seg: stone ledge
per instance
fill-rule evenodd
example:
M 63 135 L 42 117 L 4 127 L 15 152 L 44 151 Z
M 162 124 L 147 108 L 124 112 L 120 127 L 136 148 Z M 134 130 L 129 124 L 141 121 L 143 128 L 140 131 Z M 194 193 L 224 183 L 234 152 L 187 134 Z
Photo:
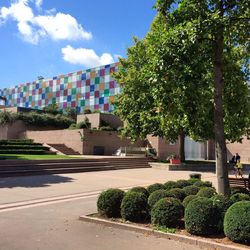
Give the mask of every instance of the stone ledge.
M 221 250 L 249 250 L 249 247 L 239 246 L 232 246 L 220 243 L 213 242 L 212 240 L 205 239 L 201 239 L 189 236 L 177 234 L 160 232 L 161 231 L 156 231 L 151 229 L 136 225 L 129 224 L 112 221 L 94 217 L 92 217 L 89 215 L 83 215 L 79 217 L 80 220 L 91 223 L 95 223 L 110 227 L 117 228 L 140 233 L 146 233 L 155 236 L 168 239 L 190 244 L 192 245 L 196 245 L 202 248 Z
M 171 171 L 192 171 L 209 172 L 215 172 L 215 164 L 170 164 L 166 163 L 150 162 L 150 166 L 155 169 L 159 169 Z

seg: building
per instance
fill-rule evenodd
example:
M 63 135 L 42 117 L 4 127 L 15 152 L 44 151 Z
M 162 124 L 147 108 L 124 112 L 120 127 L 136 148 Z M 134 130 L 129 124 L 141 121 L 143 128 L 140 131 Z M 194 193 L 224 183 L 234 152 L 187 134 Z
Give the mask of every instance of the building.
M 120 93 L 121 89 L 119 84 L 112 78 L 112 73 L 118 70 L 118 63 L 102 66 L 63 75 L 56 76 L 46 79 L 40 77 L 36 80 L 28 83 L 18 85 L 12 88 L 0 89 L 0 96 L 6 98 L 6 106 L 40 109 L 53 103 L 57 103 L 59 109 L 63 109 L 70 107 L 77 108 L 78 113 L 82 113 L 84 109 L 98 110 L 102 112 L 111 112 L 115 109 L 112 104 L 115 95 Z

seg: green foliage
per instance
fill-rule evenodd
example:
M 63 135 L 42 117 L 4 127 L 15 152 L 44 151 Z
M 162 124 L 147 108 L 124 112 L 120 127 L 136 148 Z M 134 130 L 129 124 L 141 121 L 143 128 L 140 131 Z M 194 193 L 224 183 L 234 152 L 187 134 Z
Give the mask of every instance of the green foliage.
M 74 123 L 72 123 L 69 127 L 70 130 L 72 130 L 76 129 L 76 124 Z
M 183 201 L 186 196 L 186 194 L 182 189 L 178 188 L 174 188 L 168 191 L 169 196 L 173 196 L 175 198 L 180 199 L 178 200 Z
M 116 129 L 115 129 L 110 126 L 103 126 L 99 128 L 99 130 L 104 131 L 116 131 Z
M 220 218 L 218 224 L 218 230 L 222 232 L 223 230 L 223 223 L 225 214 L 227 210 L 233 203 L 229 198 L 229 197 L 221 195 L 216 195 L 212 197 L 209 199 L 213 202 L 213 206 L 215 206 L 218 210 L 219 215 L 220 213 Z
M 192 195 L 196 195 L 199 191 L 199 188 L 197 186 L 191 185 L 192 186 L 187 186 L 183 188 L 184 193 L 185 191 L 186 196 Z
M 170 197 L 166 198 L 164 198 L 159 200 L 153 207 L 151 211 L 151 222 L 156 225 L 167 227 L 173 227 L 178 226 L 178 225 L 183 217 L 184 212 L 184 208 L 180 201 L 177 199 Z
M 76 121 L 77 117 L 77 112 L 76 108 L 75 108 L 70 107 L 66 108 L 63 112 L 64 115 L 69 118 L 75 121 Z
M 201 180 L 198 178 L 191 178 L 187 181 L 191 184 L 189 185 L 194 185 L 195 182 L 196 184 L 196 182 Z
M 208 181 L 203 182 L 205 181 L 199 181 L 201 180 L 197 181 L 192 185 L 199 187 L 212 187 L 212 183 Z
M 219 230 L 219 226 L 220 216 L 221 216 L 216 206 L 213 206 L 213 202 L 207 198 L 203 197 L 198 197 L 189 202 L 185 210 L 185 214 L 184 218 L 185 224 L 185 228 L 190 234 L 199 235 L 209 235 L 217 233 Z
M 4 110 L 5 111 L 1 111 L 0 114 L 0 125 L 12 124 L 15 120 L 15 116 L 14 118 L 13 113 L 8 112 Z
M 75 129 L 89 129 L 91 127 L 91 123 L 89 122 L 88 118 L 85 118 L 85 120 L 78 123 L 77 123 L 75 127 L 77 128 Z
M 164 189 L 167 190 L 169 190 L 173 188 L 178 188 L 179 187 L 177 183 L 178 182 L 172 181 L 167 181 L 164 185 Z
M 182 0 L 178 1 L 170 0 L 156 0 L 157 14 L 151 26 L 150 30 L 142 40 L 134 39 L 134 43 L 127 51 L 127 59 L 120 59 L 120 66 L 118 72 L 114 74 L 116 80 L 122 84 L 123 92 L 115 99 L 116 113 L 127 123 L 122 134 L 133 139 L 144 138 L 149 134 L 163 137 L 171 141 L 176 139 L 182 133 L 196 140 L 203 139 L 215 139 L 225 146 L 225 139 L 232 142 L 241 140 L 244 134 L 250 134 L 250 103 L 247 82 L 249 78 L 249 53 L 250 49 L 248 37 L 249 29 L 249 1 L 214 1 L 210 0 L 201 2 Z M 217 159 L 218 168 L 225 178 L 218 178 L 219 190 L 227 194 L 228 184 L 223 182 L 226 177 L 225 166 L 226 153 L 224 149 Z
M 224 222 L 224 232 L 227 237 L 231 240 L 237 242 L 249 243 L 250 241 L 250 225 L 249 220 L 250 222 L 250 201 L 241 201 L 232 205 L 227 211 L 225 215 Z
M 142 187 L 134 187 L 128 191 L 131 192 L 138 192 L 142 193 L 147 197 L 149 197 L 149 194 L 146 188 Z
M 202 187 L 197 194 L 197 196 L 210 198 L 211 197 L 217 194 L 215 189 L 212 187 Z
M 150 194 L 157 190 L 164 189 L 164 185 L 160 183 L 154 183 L 156 184 L 149 185 L 147 188 L 147 189 L 149 193 Z
M 183 188 L 191 185 L 189 181 L 187 180 L 178 180 L 177 183 L 178 187 L 177 185 L 178 188 Z
M 189 203 L 189 202 L 198 197 L 197 195 L 189 195 L 185 197 L 182 203 L 185 208 L 186 208 Z
M 97 205 L 98 212 L 102 215 L 109 217 L 120 217 L 121 208 L 120 208 L 122 200 L 124 196 L 124 191 L 123 191 L 119 189 L 109 189 L 107 190 L 102 192 L 98 198 Z
M 48 114 L 55 115 L 53 116 L 58 115 L 62 115 L 63 113 L 63 111 L 58 108 L 58 104 L 56 102 L 52 102 L 54 103 L 48 105 L 48 106 L 43 108 L 44 112 Z
M 137 192 L 127 192 L 124 197 L 121 204 L 121 214 L 123 219 L 128 220 L 134 222 L 142 222 L 146 221 L 149 217 L 149 208 L 147 202 L 147 198 L 143 193 Z
M 232 187 L 230 188 L 231 194 L 232 195 L 237 193 L 241 193 L 250 194 L 250 193 L 246 188 L 238 186 L 234 186 L 236 187 Z
M 42 114 L 35 112 L 29 112 L 27 113 L 17 113 L 15 119 L 17 120 L 21 120 L 27 124 L 30 125 L 38 127 L 46 127 L 48 126 L 62 128 L 68 128 L 74 121 L 71 119 L 63 115 L 59 114 L 55 115 L 51 114 L 44 113 L 46 114 Z
M 237 193 L 233 194 L 230 198 L 230 200 L 234 203 L 241 201 L 247 200 L 245 201 L 250 201 L 250 196 L 249 194 L 241 193 Z
M 82 112 L 85 114 L 91 114 L 92 112 L 92 110 L 88 109 L 86 109 Z
M 161 199 L 164 198 L 169 197 L 169 195 L 168 191 L 162 189 L 158 189 L 160 190 L 157 190 L 151 193 L 149 197 L 148 198 L 148 203 L 150 208 L 152 209 L 152 208 L 155 204 L 157 202 Z

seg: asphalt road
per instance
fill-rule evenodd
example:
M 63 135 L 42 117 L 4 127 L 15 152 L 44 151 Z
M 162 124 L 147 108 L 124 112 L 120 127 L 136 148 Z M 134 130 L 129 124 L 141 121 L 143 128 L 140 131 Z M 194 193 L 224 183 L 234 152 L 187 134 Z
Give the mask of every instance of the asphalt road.
M 157 182 L 164 182 L 170 179 L 176 179 L 187 178 L 189 173 L 172 173 L 170 174 L 160 170 L 145 169 L 125 170 L 101 172 L 97 173 L 83 173 L 54 176 L 36 176 L 12 178 L 0 179 L 0 189 L 1 193 L 0 208 L 0 250 L 78 250 L 128 250 L 147 250 L 156 249 L 160 250 L 199 249 L 197 246 L 186 244 L 171 240 L 160 238 L 150 235 L 137 233 L 133 232 L 85 222 L 79 220 L 79 216 L 89 214 L 96 211 L 96 201 L 98 192 L 109 187 L 127 187 L 139 185 L 145 185 Z M 206 180 L 214 180 L 216 175 L 208 173 L 203 175 Z M 58 181 L 61 177 L 63 181 Z

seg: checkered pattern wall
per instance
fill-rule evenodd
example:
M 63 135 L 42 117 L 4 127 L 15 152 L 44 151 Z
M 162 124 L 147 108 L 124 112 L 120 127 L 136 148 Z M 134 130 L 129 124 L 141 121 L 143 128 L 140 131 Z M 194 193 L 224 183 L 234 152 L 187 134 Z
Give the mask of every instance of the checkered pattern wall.
M 64 109 L 68 107 L 77 108 L 78 112 L 81 112 L 85 109 L 98 110 L 106 112 L 111 112 L 115 109 L 112 103 L 116 94 L 120 93 L 120 85 L 112 78 L 112 73 L 117 71 L 118 67 L 118 63 L 107 65 L 73 73 L 68 73 L 70 74 L 56 76 L 50 79 L 44 79 L 35 81 L 30 83 L 22 84 L 13 88 L 7 88 L 0 91 L 0 96 L 3 96 L 7 98 L 7 106 L 23 107 L 30 108 L 40 109 L 54 102 L 58 104 L 59 108 Z

